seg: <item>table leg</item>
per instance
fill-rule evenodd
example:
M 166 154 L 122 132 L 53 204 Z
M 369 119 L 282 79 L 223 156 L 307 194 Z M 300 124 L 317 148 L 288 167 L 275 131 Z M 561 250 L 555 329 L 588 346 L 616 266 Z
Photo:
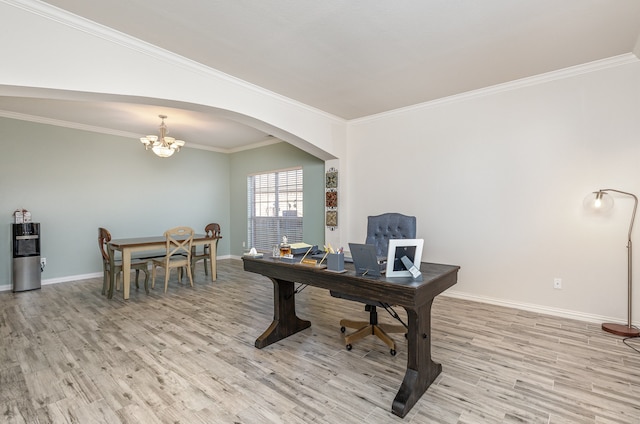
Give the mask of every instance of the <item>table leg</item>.
M 122 259 L 123 281 L 123 296 L 124 300 L 129 299 L 130 291 L 130 282 L 131 260 L 131 250 L 124 248 L 122 251 Z
M 392 412 L 401 417 L 405 416 L 440 373 L 442 369 L 442 365 L 433 361 L 431 357 L 431 308 L 433 299 L 427 304 L 415 310 L 406 308 L 408 320 L 408 355 L 406 372 L 400 388 L 392 404 Z
M 274 278 L 269 278 L 273 281 L 274 287 L 274 319 L 269 327 L 255 342 L 255 347 L 259 348 L 263 348 L 269 345 L 307 328 L 311 325 L 310 321 L 302 320 L 296 316 L 295 307 L 295 302 L 294 283 Z
M 217 265 L 216 261 L 217 251 L 217 240 L 215 240 L 210 244 L 209 253 L 210 257 L 209 260 L 211 280 L 212 282 L 216 281 L 217 277 Z

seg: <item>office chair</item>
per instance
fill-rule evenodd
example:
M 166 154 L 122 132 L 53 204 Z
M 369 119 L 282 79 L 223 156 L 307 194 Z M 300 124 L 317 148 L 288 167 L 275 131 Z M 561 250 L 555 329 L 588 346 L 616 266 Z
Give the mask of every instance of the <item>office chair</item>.
M 378 323 L 377 307 L 383 307 L 395 318 L 402 322 L 397 314 L 391 312 L 390 305 L 380 302 L 374 302 L 359 297 L 331 291 L 332 296 L 365 303 L 365 311 L 369 312 L 369 321 L 355 321 L 343 318 L 340 322 L 342 334 L 346 332 L 346 328 L 357 329 L 352 333 L 344 336 L 347 351 L 352 349 L 352 343 L 369 335 L 375 335 L 389 347 L 391 355 L 396 355 L 396 344 L 386 333 L 406 333 L 407 329 L 405 325 L 397 325 Z M 388 240 L 393 239 L 411 239 L 416 238 L 416 217 L 396 213 L 387 213 L 368 217 L 366 244 L 372 244 L 376 246 L 376 255 L 387 257 L 388 249 Z

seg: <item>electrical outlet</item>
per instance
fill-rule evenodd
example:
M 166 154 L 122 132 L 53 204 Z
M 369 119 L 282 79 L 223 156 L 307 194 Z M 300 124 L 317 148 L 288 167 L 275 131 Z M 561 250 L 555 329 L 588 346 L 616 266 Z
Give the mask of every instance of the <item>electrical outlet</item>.
M 40 259 L 41 267 L 45 267 L 46 265 L 46 258 L 42 258 Z
M 554 278 L 553 285 L 554 289 L 562 289 L 562 279 L 560 278 Z

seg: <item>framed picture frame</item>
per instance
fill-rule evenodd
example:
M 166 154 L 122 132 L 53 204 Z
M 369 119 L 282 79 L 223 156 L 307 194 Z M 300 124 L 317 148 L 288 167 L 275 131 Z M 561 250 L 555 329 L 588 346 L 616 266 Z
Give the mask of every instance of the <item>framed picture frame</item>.
M 402 256 L 406 256 L 419 270 L 422 257 L 424 239 L 389 239 L 386 272 L 385 271 L 386 277 L 413 277 L 412 273 L 407 269 L 402 260 Z

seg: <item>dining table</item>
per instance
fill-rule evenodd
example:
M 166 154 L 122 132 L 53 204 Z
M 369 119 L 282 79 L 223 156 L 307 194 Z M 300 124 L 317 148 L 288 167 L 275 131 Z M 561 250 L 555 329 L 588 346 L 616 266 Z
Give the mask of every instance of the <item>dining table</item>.
M 151 236 L 149 237 L 142 237 L 114 239 L 109 242 L 109 246 L 115 251 L 120 251 L 121 255 L 123 276 L 123 299 L 128 300 L 130 295 L 131 271 L 131 264 L 132 254 L 140 252 L 158 252 L 157 257 L 166 255 L 166 238 L 163 236 Z M 216 281 L 216 274 L 217 266 L 216 262 L 217 246 L 217 241 L 222 236 L 209 236 L 206 234 L 195 234 L 192 242 L 192 246 L 209 245 L 209 273 L 211 276 L 211 281 Z

